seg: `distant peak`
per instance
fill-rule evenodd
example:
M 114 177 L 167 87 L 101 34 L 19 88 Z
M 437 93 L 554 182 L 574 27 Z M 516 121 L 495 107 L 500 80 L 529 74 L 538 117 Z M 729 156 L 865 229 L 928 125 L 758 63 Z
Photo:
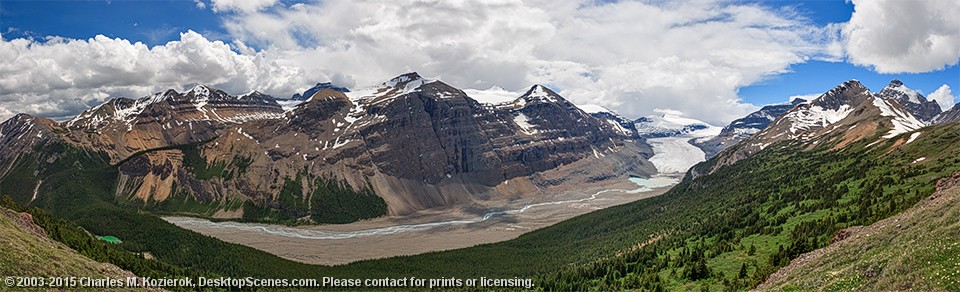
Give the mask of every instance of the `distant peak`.
M 269 96 L 265 94 L 256 90 L 255 90 L 240 96 L 240 98 L 251 97 L 265 97 Z
M 562 101 L 566 101 L 563 97 L 547 87 L 539 84 L 535 84 L 522 95 L 512 103 L 517 104 L 525 105 L 528 103 L 557 103 Z
M 830 90 L 829 92 L 839 93 L 840 92 L 844 92 L 850 90 L 858 90 L 856 91 L 866 90 L 866 87 L 860 83 L 860 81 L 856 79 L 851 79 L 846 81 Z
M 922 104 L 928 102 L 924 96 L 919 92 L 908 87 L 902 82 L 900 80 L 894 79 L 883 89 L 879 93 L 881 97 L 888 99 L 892 98 L 902 104 L 909 103 Z
M 855 79 L 850 79 L 841 84 L 841 86 L 850 86 L 863 87 L 863 86 L 859 80 Z
M 391 79 L 390 82 L 397 83 L 403 83 L 415 80 L 423 79 L 422 78 L 417 72 L 410 72 L 398 76 Z
M 348 88 L 335 85 L 331 82 L 321 82 L 323 83 L 318 83 L 312 88 L 320 90 L 325 89 L 332 89 L 336 91 L 343 92 L 347 92 L 351 91 Z
M 330 82 L 319 82 L 312 87 L 308 89 L 302 93 L 295 93 L 290 99 L 297 100 L 303 100 L 308 99 L 314 95 L 315 93 L 320 91 L 324 89 L 331 89 L 340 92 L 350 92 L 349 88 L 337 86 Z
M 211 88 L 205 85 L 199 84 L 198 84 L 188 91 L 186 92 L 188 93 L 203 94 L 208 94 L 211 90 Z
M 544 86 L 539 84 L 535 84 L 528 90 L 527 95 L 531 96 L 532 97 L 547 97 L 551 95 L 556 95 L 556 93 Z

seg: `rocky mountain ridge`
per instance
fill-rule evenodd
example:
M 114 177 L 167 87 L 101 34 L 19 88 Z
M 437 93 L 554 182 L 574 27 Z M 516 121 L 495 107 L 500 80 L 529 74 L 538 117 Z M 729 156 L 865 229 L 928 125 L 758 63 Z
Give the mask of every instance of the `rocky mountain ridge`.
M 480 201 L 539 195 L 539 188 L 605 180 L 617 177 L 654 175 L 655 171 L 647 160 L 653 154 L 647 144 L 611 124 L 592 117 L 545 86 L 535 85 L 515 100 L 498 104 L 480 104 L 455 87 L 411 73 L 399 76 L 374 87 L 345 92 L 330 88 L 320 89 L 286 112 L 270 97 L 257 93 L 234 97 L 213 88 L 198 86 L 182 94 L 172 90 L 137 99 L 113 99 L 63 123 L 22 115 L 1 124 L 0 141 L 35 150 L 40 143 L 61 143 L 102 155 L 119 168 L 117 196 L 152 206 L 174 201 L 200 205 L 202 216 L 238 218 L 255 213 L 274 218 L 285 216 L 309 221 L 312 215 L 331 210 L 328 195 L 336 194 L 338 203 L 356 199 L 378 206 L 362 194 L 375 193 L 384 200 L 389 214 L 409 214 L 423 209 L 450 207 Z M 10 169 L 20 156 L 9 151 L 0 151 L 0 165 Z M 350 209 L 349 202 L 331 208 Z
M 706 171 L 711 172 L 725 165 L 731 164 L 776 143 L 802 143 L 810 148 L 820 145 L 832 144 L 836 148 L 841 148 L 849 143 L 866 139 L 876 139 L 876 143 L 890 139 L 896 139 L 901 143 L 909 143 L 915 136 L 908 137 L 903 135 L 927 126 L 894 99 L 886 99 L 872 92 L 856 80 L 849 80 L 822 94 L 809 102 L 798 104 L 772 122 L 764 129 L 721 153 L 718 162 Z M 698 169 L 698 173 L 706 170 Z

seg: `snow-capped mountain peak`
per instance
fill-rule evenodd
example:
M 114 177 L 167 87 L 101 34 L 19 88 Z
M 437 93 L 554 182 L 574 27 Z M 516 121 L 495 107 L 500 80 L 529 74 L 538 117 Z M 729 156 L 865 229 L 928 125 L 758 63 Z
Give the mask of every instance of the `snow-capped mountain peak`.
M 943 111 L 936 101 L 928 100 L 919 92 L 908 87 L 899 80 L 894 79 L 883 89 L 876 94 L 881 98 L 887 100 L 895 100 L 914 116 L 921 121 L 927 123 L 931 121 Z
M 926 101 L 926 99 L 922 97 L 918 91 L 911 89 L 903 84 L 900 80 L 893 79 L 881 92 L 887 90 L 895 92 L 906 96 L 905 101 L 909 101 L 911 103 L 921 103 Z
M 411 72 L 393 78 L 377 86 L 361 89 L 356 91 L 346 92 L 347 96 L 354 101 L 369 99 L 374 100 L 387 97 L 393 97 L 417 91 L 423 85 L 432 83 L 438 80 L 424 78 L 415 72 Z
M 197 97 L 209 97 L 210 95 L 211 90 L 208 86 L 197 84 L 199 85 L 196 85 L 191 89 L 189 91 L 185 92 L 185 95 L 189 95 L 192 94 Z
M 546 87 L 538 84 L 531 87 L 521 98 L 529 102 L 557 102 L 561 99 L 558 94 Z

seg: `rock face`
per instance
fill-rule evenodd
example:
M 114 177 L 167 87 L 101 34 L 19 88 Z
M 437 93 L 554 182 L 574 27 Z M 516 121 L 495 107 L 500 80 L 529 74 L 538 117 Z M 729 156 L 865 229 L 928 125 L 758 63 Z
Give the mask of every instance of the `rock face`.
M 929 123 L 938 115 L 942 112 L 941 108 L 937 102 L 932 100 L 928 100 L 918 92 L 907 87 L 900 80 L 892 80 L 888 85 L 877 94 L 882 99 L 894 100 L 905 108 L 918 119 L 925 123 Z
M 934 119 L 933 124 L 945 124 L 949 123 L 960 122 L 960 106 L 954 105 L 951 109 L 944 112 L 939 115 Z
M 220 90 L 199 85 L 181 94 L 172 89 L 135 100 L 124 98 L 113 99 L 82 113 L 62 125 L 68 132 L 65 138 L 71 142 L 108 155 L 113 162 L 117 162 L 137 152 L 155 148 L 193 143 L 209 140 L 219 136 L 223 130 L 229 126 L 255 120 L 279 118 L 283 112 L 279 105 L 270 97 L 257 92 L 242 96 L 231 96 Z
M 390 214 L 409 214 L 423 209 L 450 207 L 479 201 L 509 199 L 535 195 L 544 187 L 571 185 L 632 176 L 650 176 L 657 171 L 647 160 L 653 151 L 634 133 L 617 124 L 590 116 L 548 88 L 536 84 L 515 100 L 498 104 L 479 103 L 457 88 L 410 72 L 370 88 L 353 91 L 322 87 L 286 112 L 270 97 L 256 92 L 238 97 L 202 85 L 182 94 L 172 90 L 135 100 L 117 98 L 87 111 L 69 121 L 61 123 L 24 116 L 3 123 L 0 138 L 31 146 L 24 137 L 49 137 L 108 157 L 119 169 L 117 196 L 150 205 L 171 201 L 205 210 L 202 215 L 230 218 L 283 214 L 295 218 L 317 215 L 317 208 L 334 208 L 340 215 L 351 212 L 371 215 L 360 209 L 380 206 L 364 194 L 377 194 Z M 340 205 L 330 207 L 331 199 Z
M 648 146 L 617 131 L 614 126 L 592 117 L 547 88 L 536 85 L 514 101 L 493 105 L 477 103 L 462 91 L 439 81 L 425 79 L 414 73 L 399 76 L 378 86 L 346 93 L 330 89 L 320 90 L 281 118 L 247 123 L 205 145 L 202 151 L 208 159 L 234 156 L 251 157 L 250 170 L 237 182 L 226 182 L 210 189 L 238 189 L 242 193 L 267 195 L 283 186 L 270 183 L 300 177 L 306 182 L 311 174 L 342 179 L 356 188 L 369 188 L 384 198 L 392 214 L 404 214 L 427 208 L 440 207 L 500 196 L 497 190 L 512 187 L 499 185 L 514 178 L 529 180 L 532 175 L 586 159 L 605 160 L 607 153 L 622 152 L 633 159 L 617 172 L 621 174 L 650 175 L 654 169 L 645 161 L 651 154 Z M 609 178 L 609 173 L 585 171 L 581 179 L 598 180 Z M 537 183 L 550 184 L 555 182 L 542 181 Z
M 31 116 L 26 114 L 18 114 L 0 124 L 0 178 L 4 177 L 13 167 L 15 162 L 21 157 L 33 152 L 35 148 L 49 144 L 60 139 L 60 134 L 66 131 L 54 121 L 49 119 Z
M 723 129 L 718 136 L 702 141 L 694 141 L 693 143 L 705 151 L 708 160 L 725 149 L 734 145 L 756 133 L 764 129 L 777 118 L 795 106 L 807 101 L 800 99 L 796 99 L 788 104 L 780 104 L 764 106 L 759 110 L 739 119 L 733 121 Z

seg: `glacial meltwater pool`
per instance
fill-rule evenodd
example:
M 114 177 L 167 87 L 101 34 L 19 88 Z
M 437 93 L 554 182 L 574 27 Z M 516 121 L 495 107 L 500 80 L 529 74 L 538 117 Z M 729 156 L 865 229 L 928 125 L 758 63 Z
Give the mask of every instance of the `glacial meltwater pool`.
M 648 178 L 634 177 L 630 177 L 629 180 L 634 183 L 643 188 L 650 189 L 650 190 L 663 187 L 669 186 L 677 183 L 680 180 L 676 177 L 666 176 L 655 176 Z

